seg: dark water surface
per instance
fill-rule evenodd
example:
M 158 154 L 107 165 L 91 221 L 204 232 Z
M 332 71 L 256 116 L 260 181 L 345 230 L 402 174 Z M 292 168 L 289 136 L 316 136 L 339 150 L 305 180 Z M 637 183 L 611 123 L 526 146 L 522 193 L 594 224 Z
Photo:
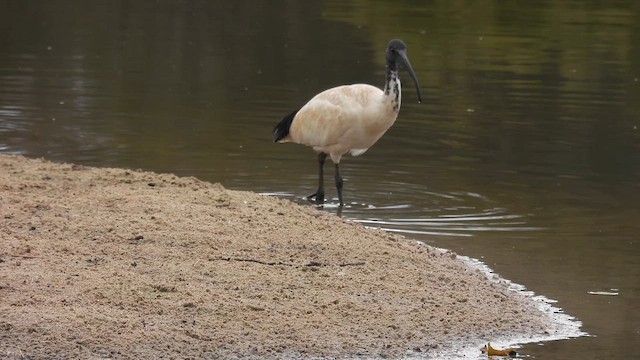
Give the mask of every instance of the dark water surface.
M 272 126 L 319 91 L 339 84 L 363 82 L 382 86 L 384 78 L 384 50 L 389 38 L 400 37 L 409 45 L 409 56 L 422 84 L 424 104 L 417 104 L 413 89 L 406 87 L 398 123 L 361 158 L 342 158 L 347 206 L 342 215 L 371 226 L 389 229 L 481 260 L 503 276 L 557 301 L 560 307 L 583 322 L 583 330 L 594 336 L 527 346 L 522 351 L 534 358 L 605 359 L 640 357 L 640 25 L 640 2 L 634 1 L 376 1 L 5 1 L 0 0 L 0 152 L 96 166 L 126 167 L 196 176 L 231 188 L 274 194 L 298 200 L 316 190 L 316 165 L 314 152 L 298 145 L 272 145 Z M 588 294 L 599 291 L 618 293 L 612 296 Z M 329 203 L 326 211 L 337 212 Z

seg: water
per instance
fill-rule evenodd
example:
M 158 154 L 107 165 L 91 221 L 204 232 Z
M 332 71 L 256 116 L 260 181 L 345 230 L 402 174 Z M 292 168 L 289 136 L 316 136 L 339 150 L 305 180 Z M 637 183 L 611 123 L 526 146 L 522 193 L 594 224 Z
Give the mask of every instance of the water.
M 321 90 L 340 84 L 361 82 L 382 85 L 384 74 L 384 49 L 389 38 L 400 37 L 409 45 L 409 56 L 422 85 L 424 103 L 417 105 L 414 90 L 407 86 L 398 123 L 372 148 L 360 158 L 343 158 L 346 207 L 341 214 L 369 226 L 385 228 L 481 260 L 503 276 L 551 298 L 568 313 L 581 320 L 590 337 L 526 346 L 522 352 L 534 358 L 633 358 L 640 355 L 640 109 L 640 4 L 634 1 L 596 2 L 570 1 L 507 2 L 490 1 L 382 2 L 344 1 L 309 2 L 193 1 L 4 1 L 0 5 L 0 151 L 88 165 L 136 168 L 196 176 L 228 187 L 278 195 L 298 201 L 316 189 L 316 165 L 314 152 L 297 145 L 272 145 L 271 130 L 280 119 Z M 601 291 L 619 294 L 614 296 L 588 294 Z M 325 209 L 336 213 L 335 199 Z M 330 185 L 327 196 L 336 196 Z

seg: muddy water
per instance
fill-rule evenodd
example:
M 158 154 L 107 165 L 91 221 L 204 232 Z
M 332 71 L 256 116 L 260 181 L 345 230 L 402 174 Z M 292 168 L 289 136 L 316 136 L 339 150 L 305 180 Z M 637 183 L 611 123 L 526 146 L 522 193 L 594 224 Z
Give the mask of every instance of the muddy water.
M 234 188 L 274 194 L 298 201 L 316 189 L 316 168 L 314 152 L 297 145 L 272 145 L 270 132 L 279 119 L 323 89 L 340 84 L 361 82 L 382 85 L 384 73 L 384 47 L 389 39 L 400 36 L 408 45 L 411 60 L 422 84 L 424 103 L 417 104 L 414 92 L 407 86 L 399 120 L 380 142 L 359 158 L 345 157 L 342 163 L 347 205 L 341 215 L 370 226 L 388 229 L 482 260 L 501 275 L 549 297 L 583 322 L 583 330 L 594 336 L 524 347 L 523 352 L 535 358 L 620 358 L 640 356 L 640 102 L 640 5 L 633 1 L 587 3 L 576 1 L 516 3 L 447 1 L 418 6 L 411 2 L 372 3 L 361 1 L 294 2 L 254 2 L 14 1 L 0 2 L 0 151 L 91 165 L 140 168 L 195 176 Z M 337 213 L 334 199 L 325 209 Z

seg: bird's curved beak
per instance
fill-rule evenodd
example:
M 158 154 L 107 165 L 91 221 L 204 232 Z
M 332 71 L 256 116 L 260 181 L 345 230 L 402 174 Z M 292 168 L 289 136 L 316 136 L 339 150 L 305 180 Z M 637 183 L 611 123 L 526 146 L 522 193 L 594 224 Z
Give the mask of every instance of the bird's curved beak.
M 402 50 L 403 51 L 399 51 L 400 57 L 402 64 L 408 72 L 412 79 L 415 85 L 417 93 L 418 101 L 420 103 L 422 102 L 420 89 L 418 81 L 415 73 L 413 69 L 407 56 L 406 51 Z

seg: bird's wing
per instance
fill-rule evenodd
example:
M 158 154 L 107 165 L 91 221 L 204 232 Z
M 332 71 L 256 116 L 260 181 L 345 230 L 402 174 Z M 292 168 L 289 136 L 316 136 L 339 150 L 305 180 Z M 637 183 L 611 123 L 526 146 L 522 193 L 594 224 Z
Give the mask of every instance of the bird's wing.
M 347 134 L 353 132 L 355 128 L 361 127 L 362 119 L 368 117 L 370 113 L 380 111 L 376 107 L 382 95 L 382 91 L 374 86 L 363 84 L 355 84 L 336 87 L 324 91 L 313 98 L 298 111 L 291 125 L 290 132 L 292 141 L 298 143 L 318 148 L 327 147 L 337 144 Z

